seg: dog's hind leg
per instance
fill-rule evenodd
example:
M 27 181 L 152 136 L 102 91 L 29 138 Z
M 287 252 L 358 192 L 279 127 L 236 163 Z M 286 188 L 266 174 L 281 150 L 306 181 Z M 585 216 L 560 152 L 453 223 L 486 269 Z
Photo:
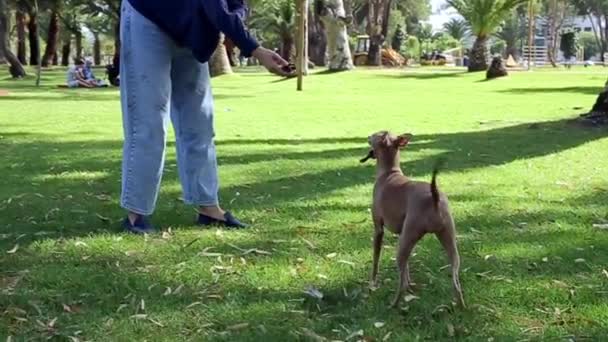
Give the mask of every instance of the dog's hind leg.
M 459 278 L 460 260 L 456 239 L 455 225 L 453 219 L 450 217 L 445 227 L 441 232 L 437 233 L 437 236 L 446 252 L 452 269 L 452 279 L 453 287 L 457 301 L 457 304 L 464 309 L 466 307 Z
M 373 248 L 373 262 L 370 283 L 370 288 L 375 289 L 378 285 L 377 278 L 379 266 L 379 259 L 380 259 L 383 242 L 384 232 L 383 224 L 381 219 L 377 217 L 373 217 L 374 225 Z
M 396 307 L 399 303 L 404 292 L 406 290 L 410 287 L 410 281 L 408 260 L 414 247 L 423 235 L 422 230 L 413 229 L 407 225 L 415 224 L 415 220 L 407 219 L 405 223 L 399 238 L 399 243 L 397 253 L 397 264 L 399 272 L 399 285 L 394 299 L 391 304 L 391 307 Z

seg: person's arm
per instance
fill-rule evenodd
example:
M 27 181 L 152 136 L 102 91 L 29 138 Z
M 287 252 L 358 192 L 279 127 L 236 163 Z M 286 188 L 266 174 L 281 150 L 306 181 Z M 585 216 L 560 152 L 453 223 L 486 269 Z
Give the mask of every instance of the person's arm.
M 244 19 L 246 16 L 246 8 L 242 0 L 200 0 L 206 16 L 213 26 L 231 39 L 240 50 L 244 57 L 255 57 L 270 71 L 276 74 L 284 76 L 289 76 L 294 73 L 289 70 L 283 69 L 288 66 L 288 62 L 272 51 L 260 46 L 256 40 L 250 35 L 245 26 Z
M 247 7 L 243 0 L 227 0 L 228 9 L 236 14 L 240 17 L 242 21 L 245 21 L 247 17 L 248 8 Z
M 240 0 L 200 0 L 203 9 L 207 17 L 215 28 L 222 32 L 232 40 L 244 54 L 247 57 L 252 56 L 253 51 L 259 47 L 258 42 L 250 34 L 247 30 L 243 21 L 246 13 L 244 3 Z

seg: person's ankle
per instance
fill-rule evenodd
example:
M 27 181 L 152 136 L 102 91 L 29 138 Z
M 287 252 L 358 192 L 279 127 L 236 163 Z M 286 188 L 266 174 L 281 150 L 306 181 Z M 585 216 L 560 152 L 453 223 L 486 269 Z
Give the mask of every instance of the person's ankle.
M 134 225 L 138 218 L 140 218 L 142 215 L 132 212 L 128 212 L 128 216 L 127 214 L 130 223 L 132 224 L 130 225 Z
M 224 220 L 225 211 L 223 210 L 218 206 L 201 206 L 198 210 L 200 214 L 219 220 Z

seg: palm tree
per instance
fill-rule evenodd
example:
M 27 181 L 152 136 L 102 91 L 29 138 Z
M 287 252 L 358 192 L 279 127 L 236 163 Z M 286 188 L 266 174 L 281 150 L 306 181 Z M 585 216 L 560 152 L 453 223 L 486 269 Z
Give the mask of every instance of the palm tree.
M 451 20 L 445 23 L 443 27 L 445 32 L 458 41 L 461 42 L 469 36 L 469 27 L 466 21 L 458 18 L 452 18 Z
M 512 55 L 516 60 L 519 55 L 518 44 L 520 40 L 526 36 L 526 24 L 521 16 L 514 10 L 505 20 L 501 26 L 500 30 L 495 34 L 496 37 L 506 42 L 506 52 L 507 56 Z
M 214 77 L 226 74 L 231 74 L 232 70 L 229 59 L 228 54 L 224 42 L 225 37 L 224 34 L 220 34 L 220 38 L 217 46 L 213 54 L 210 59 L 209 63 L 210 73 L 211 77 Z
M 251 26 L 258 28 L 263 32 L 270 32 L 277 35 L 280 40 L 280 55 L 286 60 L 291 60 L 293 50 L 295 41 L 294 34 L 296 31 L 296 11 L 294 1 L 284 0 L 275 0 L 261 3 L 258 10 L 257 9 L 251 19 Z
M 447 0 L 448 4 L 458 11 L 461 16 L 465 18 L 471 27 L 472 34 L 476 36 L 476 40 L 472 48 L 468 70 L 472 72 L 475 71 L 483 71 L 488 68 L 487 55 L 487 43 L 490 37 L 497 31 L 501 24 L 515 8 L 528 2 L 530 0 Z

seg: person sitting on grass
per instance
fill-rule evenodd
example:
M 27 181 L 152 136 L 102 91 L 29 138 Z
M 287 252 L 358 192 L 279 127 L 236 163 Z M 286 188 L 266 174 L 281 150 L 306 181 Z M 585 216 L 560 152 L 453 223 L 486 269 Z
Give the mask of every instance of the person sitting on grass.
M 107 87 L 107 85 L 104 80 L 100 79 L 97 79 L 94 74 L 92 68 L 93 63 L 90 59 L 86 59 L 84 68 L 83 69 L 83 73 L 84 79 L 95 85 L 97 87 Z
M 79 87 L 92 88 L 96 86 L 96 84 L 86 79 L 84 71 L 84 67 L 85 63 L 82 59 L 76 59 L 73 66 L 68 69 L 67 78 L 67 86 L 70 88 L 77 88 Z

